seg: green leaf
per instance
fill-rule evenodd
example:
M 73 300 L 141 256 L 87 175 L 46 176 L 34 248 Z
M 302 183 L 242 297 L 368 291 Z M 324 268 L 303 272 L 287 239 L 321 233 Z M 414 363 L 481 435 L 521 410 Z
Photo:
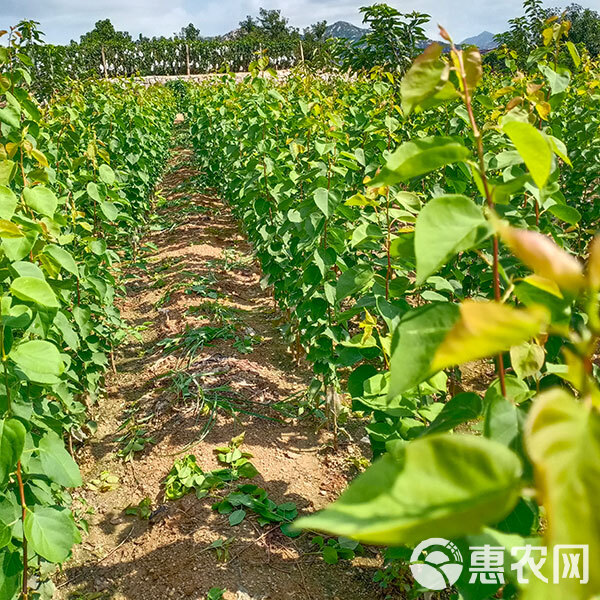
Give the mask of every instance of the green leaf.
M 2 248 L 8 258 L 12 261 L 18 261 L 23 259 L 30 253 L 37 238 L 37 232 L 31 231 L 26 233 L 25 237 L 22 237 L 17 239 L 3 238 L 2 241 Z
M 229 522 L 230 526 L 234 526 L 239 524 L 243 521 L 246 516 L 246 511 L 242 509 L 240 509 L 233 511 L 229 516 Z
M 567 205 L 559 204 L 553 204 L 548 210 L 552 215 L 565 222 L 571 225 L 576 225 L 581 219 L 581 213 L 575 208 Z
M 107 249 L 107 245 L 105 239 L 96 239 L 90 242 L 90 250 L 95 254 L 99 256 L 103 255 Z
M 10 126 L 15 128 L 19 128 L 21 123 L 20 118 L 20 114 L 12 105 L 8 105 L 3 108 L 0 108 L 0 122 L 5 123 Z
M 101 202 L 101 199 L 99 191 L 98 186 L 95 182 L 89 182 L 86 187 L 86 190 L 88 194 L 91 198 L 97 202 Z
M 325 188 L 320 187 L 315 190 L 314 195 L 314 200 L 316 205 L 327 218 L 329 218 L 334 214 L 338 201 L 334 194 Z
M 8 307 L 3 304 L 1 321 L 5 327 L 17 329 L 25 329 L 30 323 L 33 316 L 31 309 L 25 305 L 19 304 Z M 12 300 L 7 297 L 10 302 Z
M 0 420 L 0 485 L 4 486 L 8 480 L 10 474 L 15 469 L 17 461 L 19 460 L 23 450 L 25 439 L 26 430 L 22 423 L 16 419 L 9 419 L 5 420 Z
M 564 92 L 569 86 L 571 74 L 569 70 L 563 67 L 558 67 L 557 71 L 546 65 L 541 65 L 539 68 L 546 78 L 550 86 L 551 96 Z
M 514 120 L 506 122 L 501 128 L 506 133 L 513 143 L 529 170 L 534 181 L 539 188 L 543 188 L 546 183 L 551 172 L 552 162 L 552 152 L 551 145 L 541 132 L 529 123 Z
M 343 272 L 339 278 L 336 287 L 336 299 L 338 302 L 349 296 L 357 293 L 365 289 L 372 283 L 374 276 L 373 268 L 369 265 L 365 264 L 359 264 Z
M 40 458 L 44 474 L 57 483 L 65 487 L 76 487 L 82 485 L 82 481 L 79 469 L 77 465 L 71 456 L 67 451 L 61 438 L 53 432 L 49 432 L 41 438 L 38 448 L 40 454 Z
M 59 303 L 51 287 L 46 281 L 33 277 L 19 277 L 11 283 L 10 290 L 13 295 L 21 300 L 35 303 L 45 308 L 59 308 Z
M 35 505 L 27 508 L 24 524 L 24 531 L 28 542 L 33 550 L 40 556 L 53 563 L 62 563 L 67 559 L 74 543 L 80 542 L 80 537 L 70 512 L 63 507 Z
M 448 137 L 427 137 L 425 138 L 412 140 L 401 145 L 389 158 L 379 174 L 369 184 L 370 186 L 393 185 L 428 173 L 446 165 L 466 160 L 471 152 L 461 143 L 454 138 Z
M 449 69 L 441 58 L 442 50 L 441 44 L 433 43 L 425 49 L 423 53 L 415 59 L 413 63 L 402 79 L 401 86 L 402 110 L 407 117 L 421 102 L 436 94 L 448 81 Z
M 452 538 L 480 531 L 484 525 L 497 522 L 506 516 L 516 504 L 520 490 L 521 465 L 517 455 L 500 444 L 480 437 L 451 434 L 440 434 L 419 438 L 404 445 L 396 458 L 389 454 L 384 455 L 355 480 L 339 499 L 323 511 L 297 521 L 298 527 L 341 535 L 372 544 L 396 546 L 409 545 L 430 537 Z
M 325 546 L 322 551 L 323 560 L 328 564 L 334 565 L 338 563 L 338 553 L 336 549 L 331 546 Z
M 216 587 L 214 587 L 209 590 L 207 595 L 206 600 L 221 600 L 226 590 Z
M 539 345 L 532 343 L 525 342 L 519 345 L 513 346 L 510 350 L 511 365 L 519 378 L 523 379 L 529 376 L 533 376 L 540 371 L 544 363 L 545 357 L 544 349 Z
M 426 204 L 419 214 L 415 227 L 415 250 L 417 265 L 417 273 L 416 284 L 420 285 L 456 254 L 479 246 L 491 233 L 491 229 L 483 215 L 482 209 L 470 199 L 461 195 L 448 195 L 436 198 Z
M 23 190 L 23 197 L 27 205 L 37 212 L 51 218 L 53 217 L 57 207 L 58 201 L 54 193 L 50 189 L 43 186 L 30 187 Z
M 44 340 L 33 340 L 22 342 L 12 349 L 9 356 L 30 380 L 39 383 L 54 384 L 59 382 L 59 377 L 64 370 L 64 365 L 59 351 L 54 344 Z
M 581 58 L 577 49 L 575 45 L 571 41 L 567 41 L 566 44 L 568 50 L 572 60 L 576 69 L 578 69 L 581 63 Z
M 542 597 L 546 600 L 586 600 L 600 593 L 600 571 L 594 567 L 600 563 L 600 524 L 597 508 L 600 491 L 600 416 L 596 408 L 578 401 L 565 389 L 551 389 L 538 396 L 529 414 L 525 432 L 526 447 L 533 464 L 547 520 L 544 530 L 545 541 L 548 545 L 548 559 L 542 568 L 542 573 L 552 581 L 553 565 L 553 547 L 558 544 L 589 545 L 589 583 L 582 585 L 578 579 L 562 578 L 558 584 L 542 585 L 535 577 L 525 591 L 524 600 L 533 600 Z
M 431 304 L 408 311 L 401 318 L 400 324 L 393 332 L 390 363 L 391 375 L 389 397 L 390 399 L 410 389 L 427 378 L 431 373 L 431 362 L 436 350 L 454 325 L 459 316 L 459 307 L 455 304 L 447 302 L 440 302 Z
M 52 244 L 47 244 L 42 251 L 56 261 L 63 269 L 79 278 L 79 273 L 77 265 L 71 253 L 59 246 Z
M 100 208 L 105 217 L 110 221 L 115 221 L 119 214 L 119 210 L 117 206 L 111 202 L 105 201 L 100 203 Z
M 21 555 L 20 551 L 11 552 L 5 551 L 0 554 L 0 598 L 8 600 L 14 600 L 19 590 L 20 581 L 22 577 L 23 567 Z
M 110 186 L 114 185 L 115 179 L 115 174 L 113 170 L 110 166 L 106 164 L 102 164 L 99 168 L 99 175 L 101 180 L 106 184 Z
M 18 198 L 11 189 L 1 184 L 0 189 L 0 218 L 8 220 L 12 218 L 18 202 Z
M 465 392 L 457 395 L 447 402 L 440 413 L 431 424 L 423 433 L 423 435 L 429 435 L 448 431 L 461 424 L 481 418 L 483 407 L 481 398 L 476 394 L 472 392 Z
M 10 269 L 15 272 L 17 276 L 22 277 L 31 277 L 45 281 L 44 273 L 38 265 L 34 263 L 27 261 L 17 261 L 10 264 Z
M 17 170 L 17 163 L 11 160 L 0 160 L 0 185 L 8 185 L 14 176 Z
M 75 331 L 70 321 L 63 311 L 58 311 L 53 322 L 53 326 L 59 331 L 65 344 L 73 350 L 78 350 L 80 346 L 80 339 L 78 335 Z
M 523 425 L 525 413 L 523 409 L 506 398 L 501 394 L 492 393 L 489 398 L 485 397 L 487 402 L 484 429 L 484 435 L 507 446 L 516 451 L 520 449 L 522 445 L 522 439 Z
M 350 244 L 353 248 L 358 246 L 364 242 L 365 240 L 369 242 L 383 238 L 383 233 L 380 227 L 372 223 L 365 222 L 354 229 Z

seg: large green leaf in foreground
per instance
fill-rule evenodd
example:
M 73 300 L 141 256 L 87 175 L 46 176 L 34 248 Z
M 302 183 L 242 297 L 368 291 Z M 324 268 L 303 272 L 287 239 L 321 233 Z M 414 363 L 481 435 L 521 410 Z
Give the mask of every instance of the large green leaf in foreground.
M 401 318 L 399 325 L 393 332 L 391 350 L 391 377 L 389 395 L 390 399 L 412 388 L 434 373 L 431 368 L 432 360 L 437 350 L 454 326 L 459 317 L 459 305 L 447 302 L 435 302 L 407 311 Z
M 510 512 L 518 500 L 522 468 L 519 458 L 510 450 L 497 442 L 472 436 L 442 434 L 424 437 L 406 444 L 400 451 L 384 455 L 353 482 L 337 501 L 321 512 L 298 520 L 298 526 L 353 538 L 368 543 L 386 545 L 408 545 L 432 537 L 452 538 L 477 532 L 486 524 L 498 522 Z
M 391 185 L 424 175 L 444 166 L 458 162 L 466 161 L 471 152 L 460 142 L 460 138 L 444 137 L 436 137 L 432 136 L 408 141 L 401 145 L 395 152 L 391 154 L 382 170 L 369 184 L 373 186 Z
M 481 207 L 475 204 L 471 199 L 461 195 L 447 195 L 432 199 L 422 209 L 417 219 L 415 229 L 415 252 L 417 264 L 417 286 L 422 283 L 458 253 L 477 247 L 492 233 L 483 214 Z

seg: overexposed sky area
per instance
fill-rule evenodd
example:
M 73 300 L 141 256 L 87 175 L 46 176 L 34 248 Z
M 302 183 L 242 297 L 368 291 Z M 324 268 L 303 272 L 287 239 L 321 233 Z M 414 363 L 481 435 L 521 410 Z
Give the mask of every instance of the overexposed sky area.
M 4 29 L 24 18 L 34 19 L 40 22 L 48 43 L 65 43 L 92 29 L 97 20 L 110 18 L 117 29 L 129 31 L 135 39 L 141 33 L 149 37 L 162 35 L 169 36 L 192 21 L 206 37 L 233 31 L 245 16 L 258 14 L 259 7 L 280 9 L 294 27 L 303 28 L 319 20 L 326 20 L 329 24 L 342 20 L 361 26 L 359 7 L 373 3 L 368 0 L 356 1 L 346 0 L 98 0 L 0 0 L 0 29 Z M 430 14 L 433 19 L 428 31 L 430 37 L 438 37 L 436 23 L 443 24 L 457 41 L 478 34 L 485 30 L 496 33 L 506 30 L 508 19 L 522 14 L 521 0 L 390 0 L 386 2 L 403 12 L 417 10 Z M 581 5 L 600 11 L 600 0 L 580 0 Z M 545 6 L 556 6 L 562 3 L 546 1 Z

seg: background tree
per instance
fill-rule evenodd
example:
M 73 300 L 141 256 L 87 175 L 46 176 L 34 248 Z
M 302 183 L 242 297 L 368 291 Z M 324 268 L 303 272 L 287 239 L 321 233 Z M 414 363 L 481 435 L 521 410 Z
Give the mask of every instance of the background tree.
M 303 36 L 305 40 L 317 43 L 322 43 L 326 40 L 327 28 L 327 21 L 323 20 L 311 25 L 311 26 L 304 29 Z
M 569 40 L 584 47 L 593 56 L 598 56 L 600 53 L 600 14 L 596 11 L 581 6 L 577 4 L 571 4 L 564 12 L 564 19 L 571 22 L 571 28 L 568 34 Z M 559 14 L 559 9 L 552 9 L 557 14 Z
M 181 28 L 179 32 L 174 34 L 174 38 L 176 39 L 188 41 L 197 41 L 202 39 L 200 31 L 193 23 L 190 23 L 186 26 Z
M 245 19 L 239 22 L 239 32 L 240 36 L 243 36 L 251 34 L 257 31 L 258 25 L 255 19 L 251 16 L 247 15 Z
M 510 27 L 508 31 L 497 35 L 496 39 L 500 45 L 499 49 L 486 56 L 486 62 L 494 67 L 502 68 L 504 57 L 504 49 L 512 50 L 512 56 L 520 68 L 525 68 L 532 52 L 544 45 L 542 32 L 548 19 L 553 18 L 570 23 L 570 27 L 567 31 L 567 39 L 588 52 L 593 56 L 598 56 L 600 52 L 600 13 L 576 4 L 569 5 L 566 9 L 561 8 L 543 9 L 541 0 L 525 0 L 523 4 L 524 15 L 509 20 Z
M 265 37 L 270 38 L 287 37 L 296 30 L 288 26 L 289 19 L 282 16 L 280 9 L 268 10 L 260 7 L 259 11 L 258 22 L 261 32 Z
M 116 31 L 110 19 L 104 19 L 96 22 L 93 30 L 85 34 L 80 37 L 80 43 L 88 45 L 97 44 L 108 44 L 118 42 L 131 42 L 132 40 L 131 36 L 128 32 Z
M 21 45 L 24 47 L 28 47 L 31 45 L 40 44 L 44 43 L 43 37 L 45 34 L 37 28 L 41 25 L 38 21 L 23 19 L 16 25 L 16 31 L 21 35 Z
M 413 59 L 418 53 L 420 44 L 427 40 L 423 26 L 430 21 L 430 15 L 416 11 L 404 14 L 389 5 L 381 3 L 366 7 L 361 7 L 360 11 L 363 15 L 363 23 L 369 25 L 369 31 L 358 40 L 353 42 L 346 40 L 335 40 L 335 51 L 343 67 L 355 70 L 370 69 L 375 66 L 379 66 L 389 71 L 404 72 L 410 65 Z
M 289 19 L 282 16 L 281 11 L 277 9 L 269 10 L 260 7 L 258 17 L 247 16 L 243 21 L 239 23 L 238 37 L 243 37 L 251 35 L 258 39 L 270 40 L 279 39 L 283 39 L 299 35 L 297 29 L 289 26 Z

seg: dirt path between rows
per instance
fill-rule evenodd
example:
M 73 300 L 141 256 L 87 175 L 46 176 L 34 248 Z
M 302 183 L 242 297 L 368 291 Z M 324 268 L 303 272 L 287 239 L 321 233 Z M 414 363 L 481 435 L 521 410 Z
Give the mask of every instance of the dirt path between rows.
M 251 452 L 259 475 L 250 481 L 266 489 L 274 502 L 295 502 L 300 512 L 320 508 L 339 494 L 352 471 L 349 456 L 358 452 L 355 444 L 343 446 L 337 453 L 330 452 L 331 438 L 324 428 L 318 430 L 314 419 L 298 420 L 289 415 L 296 406 L 290 396 L 305 389 L 310 379 L 309 366 L 296 367 L 281 338 L 271 297 L 260 286 L 261 273 L 231 213 L 219 199 L 201 194 L 202 181 L 189 150 L 177 147 L 173 153 L 171 164 L 156 194 L 165 198 L 146 238 L 141 241 L 142 264 L 127 271 L 127 297 L 119 304 L 124 318 L 141 332 L 142 341 L 127 341 L 116 356 L 116 374 L 108 376 L 106 397 L 94 411 L 98 426 L 97 436 L 77 452 L 85 484 L 75 504 L 89 522 L 89 533 L 55 580 L 60 600 L 161 600 L 165 598 L 204 599 L 212 587 L 225 589 L 224 600 L 298 599 L 317 600 L 357 600 L 380 597 L 379 587 L 371 579 L 380 562 L 374 549 L 350 561 L 328 566 L 312 546 L 310 534 L 292 540 L 270 525 L 261 528 L 252 516 L 232 528 L 227 517 L 210 509 L 215 498 L 197 499 L 193 492 L 176 501 L 165 501 L 163 481 L 176 460 L 193 453 L 205 471 L 218 467 L 213 450 L 245 431 L 243 450 Z M 171 348 L 187 328 L 197 330 L 206 326 L 223 327 L 232 336 L 195 349 L 189 361 Z M 116 455 L 125 443 L 116 440 L 135 423 L 155 440 L 127 462 Z M 150 521 L 125 514 L 124 509 L 149 497 L 154 515 Z M 227 562 L 219 561 L 210 543 L 229 539 Z M 234 417 L 225 410 L 229 405 L 239 410 Z M 216 401 L 220 408 L 214 412 L 208 408 Z M 199 393 L 192 377 L 204 391 Z

